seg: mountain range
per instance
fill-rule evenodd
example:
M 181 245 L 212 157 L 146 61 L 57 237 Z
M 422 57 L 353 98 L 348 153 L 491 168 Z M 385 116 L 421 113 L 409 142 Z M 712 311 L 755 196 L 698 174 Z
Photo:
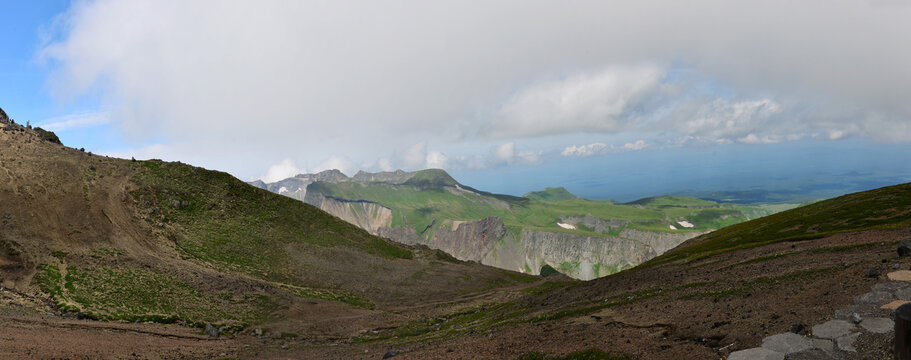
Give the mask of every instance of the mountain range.
M 690 197 L 666 196 L 647 198 L 624 204 L 583 199 L 562 188 L 550 188 L 529 193 L 521 197 L 485 192 L 460 183 L 443 170 L 430 169 L 414 172 L 401 171 L 373 173 L 359 172 L 351 178 L 335 169 L 313 174 L 302 174 L 273 183 L 254 181 L 252 185 L 308 203 L 374 234 L 403 244 L 422 245 L 442 250 L 461 260 L 476 261 L 486 265 L 536 275 L 547 265 L 573 278 L 588 280 L 609 275 L 630 268 L 661 254 L 686 240 L 723 227 L 797 206 L 792 204 L 762 205 L 747 205 L 709 201 Z

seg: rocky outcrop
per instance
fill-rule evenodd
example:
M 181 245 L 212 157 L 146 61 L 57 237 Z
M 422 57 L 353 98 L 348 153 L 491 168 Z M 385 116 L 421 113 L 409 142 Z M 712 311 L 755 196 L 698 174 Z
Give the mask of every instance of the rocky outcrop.
M 629 224 L 629 221 L 612 219 L 606 220 L 588 214 L 584 216 L 562 217 L 562 222 L 574 225 L 582 225 L 595 231 L 602 234 L 608 234 L 613 229 L 618 229 Z
M 387 227 L 378 228 L 378 236 L 390 239 L 397 242 L 410 245 L 424 244 L 423 240 L 421 239 L 413 229 L 405 227 L 397 227 L 393 228 Z M 439 249 L 445 251 L 445 249 Z
M 682 232 L 674 233 L 646 231 L 626 228 L 619 233 L 619 237 L 635 240 L 643 243 L 653 248 L 658 256 L 688 240 L 709 232 Z

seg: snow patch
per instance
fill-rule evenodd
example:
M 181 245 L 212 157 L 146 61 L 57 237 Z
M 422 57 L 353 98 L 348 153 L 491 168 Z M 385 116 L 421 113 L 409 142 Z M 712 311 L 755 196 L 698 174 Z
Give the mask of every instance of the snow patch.
M 286 187 L 281 187 L 278 192 L 280 194 L 281 194 L 285 193 L 289 191 Z
M 675 226 L 671 225 L 669 225 L 669 228 L 672 230 L 677 230 L 677 228 Z
M 562 228 L 565 229 L 575 230 L 576 228 L 576 226 L 572 224 L 570 224 L 558 222 L 557 225 Z
M 685 228 L 693 228 L 695 225 L 685 220 L 677 221 L 677 223 L 681 226 Z

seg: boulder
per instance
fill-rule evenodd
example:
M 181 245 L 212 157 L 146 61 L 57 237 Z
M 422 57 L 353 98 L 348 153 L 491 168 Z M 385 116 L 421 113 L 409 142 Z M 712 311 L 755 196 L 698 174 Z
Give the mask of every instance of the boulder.
M 206 323 L 205 330 L 205 334 L 211 337 L 216 338 L 219 336 L 219 330 L 209 323 Z
M 855 330 L 855 325 L 847 321 L 841 320 L 831 320 L 825 323 L 813 326 L 812 331 L 813 336 L 825 339 L 836 339 L 848 334 Z
M 860 324 L 861 327 L 872 333 L 882 334 L 887 333 L 894 330 L 895 325 L 892 319 L 885 318 L 865 318 Z
M 785 354 L 785 355 L 812 349 L 813 345 L 810 340 L 810 339 L 794 333 L 788 332 L 767 337 L 762 340 L 762 347 L 771 350 Z
M 731 353 L 727 359 L 730 360 L 784 360 L 785 354 L 764 348 L 752 348 L 750 349 L 742 350 Z
M 901 241 L 897 249 L 898 255 L 901 257 L 907 256 L 911 255 L 911 238 L 907 239 L 905 239 Z

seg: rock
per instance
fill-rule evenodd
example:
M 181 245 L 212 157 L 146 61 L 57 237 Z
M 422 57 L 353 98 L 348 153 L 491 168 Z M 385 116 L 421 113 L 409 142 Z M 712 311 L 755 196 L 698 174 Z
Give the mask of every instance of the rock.
M 836 339 L 836 343 L 839 350 L 850 352 L 856 352 L 856 348 L 854 347 L 854 343 L 861 333 L 857 332 L 859 333 L 854 333 L 847 335 L 842 336 Z
M 853 313 L 851 317 L 851 321 L 855 324 L 858 324 L 862 322 L 862 320 L 861 316 L 857 313 Z
M 911 302 L 911 301 L 903 300 L 895 300 L 880 307 L 880 309 L 896 310 L 900 306 L 905 304 Z
M 890 280 L 896 281 L 900 281 L 911 282 L 911 270 L 898 270 L 900 271 L 896 271 L 888 273 L 887 276 Z
M 263 330 L 260 328 L 256 328 L 253 332 L 254 335 L 257 336 L 262 336 L 263 334 Z
M 868 318 L 863 320 L 860 324 L 860 326 L 868 331 L 873 333 L 882 334 L 887 333 L 894 330 L 895 325 L 892 319 L 884 318 Z
M 829 360 L 834 358 L 826 352 L 822 350 L 818 349 L 811 349 L 800 352 L 787 355 L 786 358 L 788 360 Z
M 785 354 L 785 355 L 806 350 L 812 349 L 813 345 L 809 339 L 800 335 L 794 333 L 788 332 L 767 337 L 762 340 L 762 348 L 764 348 Z
M 397 353 L 396 351 L 392 351 L 390 350 L 383 355 L 383 359 L 387 359 L 393 357 L 397 355 Z
M 869 270 L 867 274 L 867 277 L 872 278 L 878 278 L 880 274 L 880 270 L 878 267 L 874 267 Z
M 752 348 L 749 349 L 737 351 L 730 354 L 727 359 L 730 360 L 784 360 L 785 354 L 764 348 Z
M 95 167 L 94 163 L 90 163 L 89 168 L 90 170 L 95 171 L 96 169 L 96 165 Z
M 888 303 L 893 300 L 893 296 L 891 293 L 883 291 L 874 291 L 854 297 L 854 304 L 862 306 L 873 306 L 877 307 L 882 305 Z
M 830 320 L 830 321 L 812 327 L 812 335 L 818 338 L 829 339 L 836 339 L 852 332 L 856 328 L 855 325 L 843 320 Z
M 895 291 L 895 298 L 899 299 L 900 300 L 906 300 L 911 301 L 911 288 L 906 288 Z
M 874 285 L 871 289 L 871 291 L 878 291 L 895 292 L 899 290 L 909 288 L 910 285 L 906 282 L 896 281 L 889 281 L 891 282 L 878 283 Z
M 211 337 L 216 338 L 220 335 L 218 329 L 213 326 L 209 323 L 206 323 L 205 330 L 205 334 Z
M 282 344 L 281 347 L 281 349 L 286 350 L 289 348 L 287 344 Z
M 905 239 L 901 241 L 897 249 L 898 255 L 901 257 L 907 256 L 911 255 L 911 238 L 907 239 Z
M 893 270 L 897 270 L 900 269 L 900 264 L 897 263 L 893 265 Z
M 813 348 L 827 352 L 833 351 L 834 345 L 833 341 L 824 339 L 814 339 L 810 339 Z

